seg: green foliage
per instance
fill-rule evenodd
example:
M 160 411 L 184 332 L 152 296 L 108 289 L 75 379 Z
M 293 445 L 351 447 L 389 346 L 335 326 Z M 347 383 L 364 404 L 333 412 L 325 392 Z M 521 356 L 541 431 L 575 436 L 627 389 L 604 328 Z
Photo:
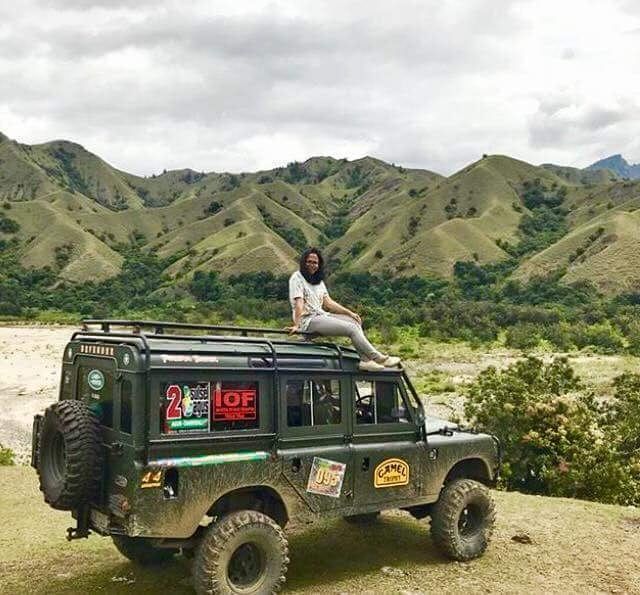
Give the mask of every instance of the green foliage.
M 226 191 L 231 191 L 239 187 L 241 183 L 239 176 L 234 174 L 225 174 L 221 182 L 220 186 L 221 190 Z
M 92 196 L 91 190 L 90 190 L 81 174 L 74 165 L 75 154 L 67 150 L 63 147 L 59 147 L 52 152 L 60 164 L 66 176 L 66 186 L 71 192 L 76 191 L 87 196 Z
M 290 245 L 297 250 L 302 251 L 307 247 L 307 242 L 306 238 L 300 229 L 295 227 L 289 227 L 279 222 L 262 206 L 257 206 L 258 209 L 266 225 L 285 240 Z
M 3 446 L 0 442 L 0 466 L 11 466 L 15 465 L 15 453 L 9 448 Z
M 14 220 L 10 218 L 5 216 L 4 214 L 0 213 L 0 232 L 10 234 L 15 233 L 20 230 L 20 225 Z
M 213 201 L 206 207 L 205 212 L 208 214 L 215 214 L 222 210 L 224 206 L 223 204 L 217 201 Z
M 521 240 L 517 246 L 511 246 L 503 241 L 503 247 L 513 256 L 519 258 L 525 255 L 540 251 L 557 241 L 568 232 L 568 225 L 566 221 L 567 210 L 561 207 L 566 196 L 566 187 L 556 188 L 549 190 L 541 182 L 539 178 L 532 181 L 525 181 L 523 185 L 522 198 L 524 204 L 530 212 L 522 217 L 519 226 Z
M 507 329 L 505 342 L 506 346 L 524 350 L 535 348 L 538 344 L 541 338 L 540 328 L 536 324 L 528 323 L 517 323 Z
M 367 174 L 359 164 L 353 166 L 346 170 L 345 175 L 345 186 L 349 189 L 359 187 L 363 185 L 366 182 Z
M 289 183 L 296 183 L 300 182 L 305 179 L 307 174 L 302 163 L 295 161 L 288 164 L 285 171 L 284 176 L 285 181 Z
M 356 257 L 365 250 L 367 246 L 365 242 L 364 242 L 360 240 L 353 243 L 348 252 L 352 257 Z
M 193 276 L 189 284 L 189 290 L 199 301 L 216 301 L 220 296 L 222 292 L 222 286 L 218 278 L 218 273 L 209 271 L 210 272 L 196 271 Z
M 621 377 L 616 382 L 617 391 L 612 406 L 601 406 L 589 395 L 577 392 L 582 386 L 566 359 L 560 358 L 546 364 L 540 359 L 529 357 L 499 371 L 492 367 L 482 372 L 470 388 L 465 406 L 465 414 L 475 429 L 497 435 L 504 453 L 503 480 L 507 488 L 538 494 L 581 498 L 621 504 L 640 503 L 640 469 L 637 451 L 640 411 L 640 377 Z
M 341 207 L 333 214 L 328 223 L 324 226 L 323 231 L 324 235 L 328 238 L 329 241 L 343 236 L 346 232 L 349 226 L 348 218 L 349 208 L 347 204 L 343 203 Z

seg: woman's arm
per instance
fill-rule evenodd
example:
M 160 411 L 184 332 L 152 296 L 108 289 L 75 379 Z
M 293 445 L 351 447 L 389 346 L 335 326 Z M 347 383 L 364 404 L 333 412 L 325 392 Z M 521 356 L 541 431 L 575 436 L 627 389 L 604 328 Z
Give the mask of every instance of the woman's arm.
M 343 306 L 331 298 L 326 294 L 323 300 L 323 306 L 327 311 L 332 312 L 337 314 L 341 314 L 349 316 L 355 320 L 359 324 L 361 324 L 361 320 L 360 316 L 356 313 Z
M 300 320 L 303 314 L 304 308 L 304 303 L 303 298 L 298 297 L 294 299 L 293 320 L 295 324 L 291 327 L 287 327 L 287 329 L 291 334 L 295 333 L 299 331 Z

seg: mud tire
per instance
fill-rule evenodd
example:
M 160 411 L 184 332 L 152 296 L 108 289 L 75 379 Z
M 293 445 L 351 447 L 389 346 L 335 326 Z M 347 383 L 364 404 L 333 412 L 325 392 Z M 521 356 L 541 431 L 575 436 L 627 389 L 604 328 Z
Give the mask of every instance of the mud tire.
M 73 510 L 97 497 L 102 475 L 103 463 L 103 453 L 100 423 L 98 418 L 83 402 L 75 400 L 64 400 L 52 404 L 45 412 L 40 434 L 37 438 L 39 446 L 37 470 L 44 498 L 53 508 L 61 510 Z
M 488 489 L 483 485 L 473 480 L 465 479 L 458 479 L 445 486 L 441 493 L 440 498 L 433 508 L 431 522 L 431 532 L 434 543 L 437 548 L 444 556 L 457 561 L 467 561 L 481 556 L 485 551 L 491 538 L 495 521 L 495 505 Z
M 343 518 L 346 522 L 350 524 L 359 526 L 370 525 L 376 522 L 380 516 L 380 512 L 378 510 L 377 512 L 367 513 L 345 516 Z
M 151 566 L 163 564 L 171 560 L 178 550 L 176 549 L 157 548 L 153 546 L 148 538 L 140 537 L 133 537 L 121 535 L 112 535 L 112 539 L 116 547 L 121 554 L 133 562 L 141 566 Z
M 285 582 L 289 560 L 288 543 L 280 526 L 268 516 L 254 510 L 241 510 L 224 516 L 210 526 L 204 535 L 197 549 L 193 566 L 194 584 L 196 592 L 200 595 L 260 594 L 275 593 L 279 591 Z

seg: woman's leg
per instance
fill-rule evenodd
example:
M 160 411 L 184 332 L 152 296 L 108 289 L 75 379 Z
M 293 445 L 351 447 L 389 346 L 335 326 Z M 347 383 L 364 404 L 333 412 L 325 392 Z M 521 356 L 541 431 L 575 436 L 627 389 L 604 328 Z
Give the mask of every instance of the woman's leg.
M 306 332 L 312 332 L 324 336 L 345 336 L 350 338 L 355 348 L 358 352 L 362 360 L 366 361 L 371 360 L 379 360 L 384 357 L 380 352 L 375 349 L 365 336 L 361 326 L 353 319 L 345 315 L 334 314 L 330 314 L 325 316 L 314 316 L 311 320 Z

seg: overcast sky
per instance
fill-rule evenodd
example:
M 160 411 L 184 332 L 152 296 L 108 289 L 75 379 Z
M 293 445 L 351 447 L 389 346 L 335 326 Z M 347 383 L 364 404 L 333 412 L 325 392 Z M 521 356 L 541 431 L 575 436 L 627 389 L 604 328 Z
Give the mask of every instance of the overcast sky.
M 502 153 L 534 163 L 550 162 L 583 167 L 595 160 L 619 151 L 631 162 L 640 162 L 640 3 L 633 0 L 541 0 L 335 1 L 264 1 L 26 0 L 0 3 L 0 132 L 28 144 L 63 138 L 77 142 L 119 168 L 142 175 L 185 166 L 204 171 L 254 171 L 317 155 L 353 158 L 369 155 L 410 167 L 422 167 L 448 175 L 486 153 Z

